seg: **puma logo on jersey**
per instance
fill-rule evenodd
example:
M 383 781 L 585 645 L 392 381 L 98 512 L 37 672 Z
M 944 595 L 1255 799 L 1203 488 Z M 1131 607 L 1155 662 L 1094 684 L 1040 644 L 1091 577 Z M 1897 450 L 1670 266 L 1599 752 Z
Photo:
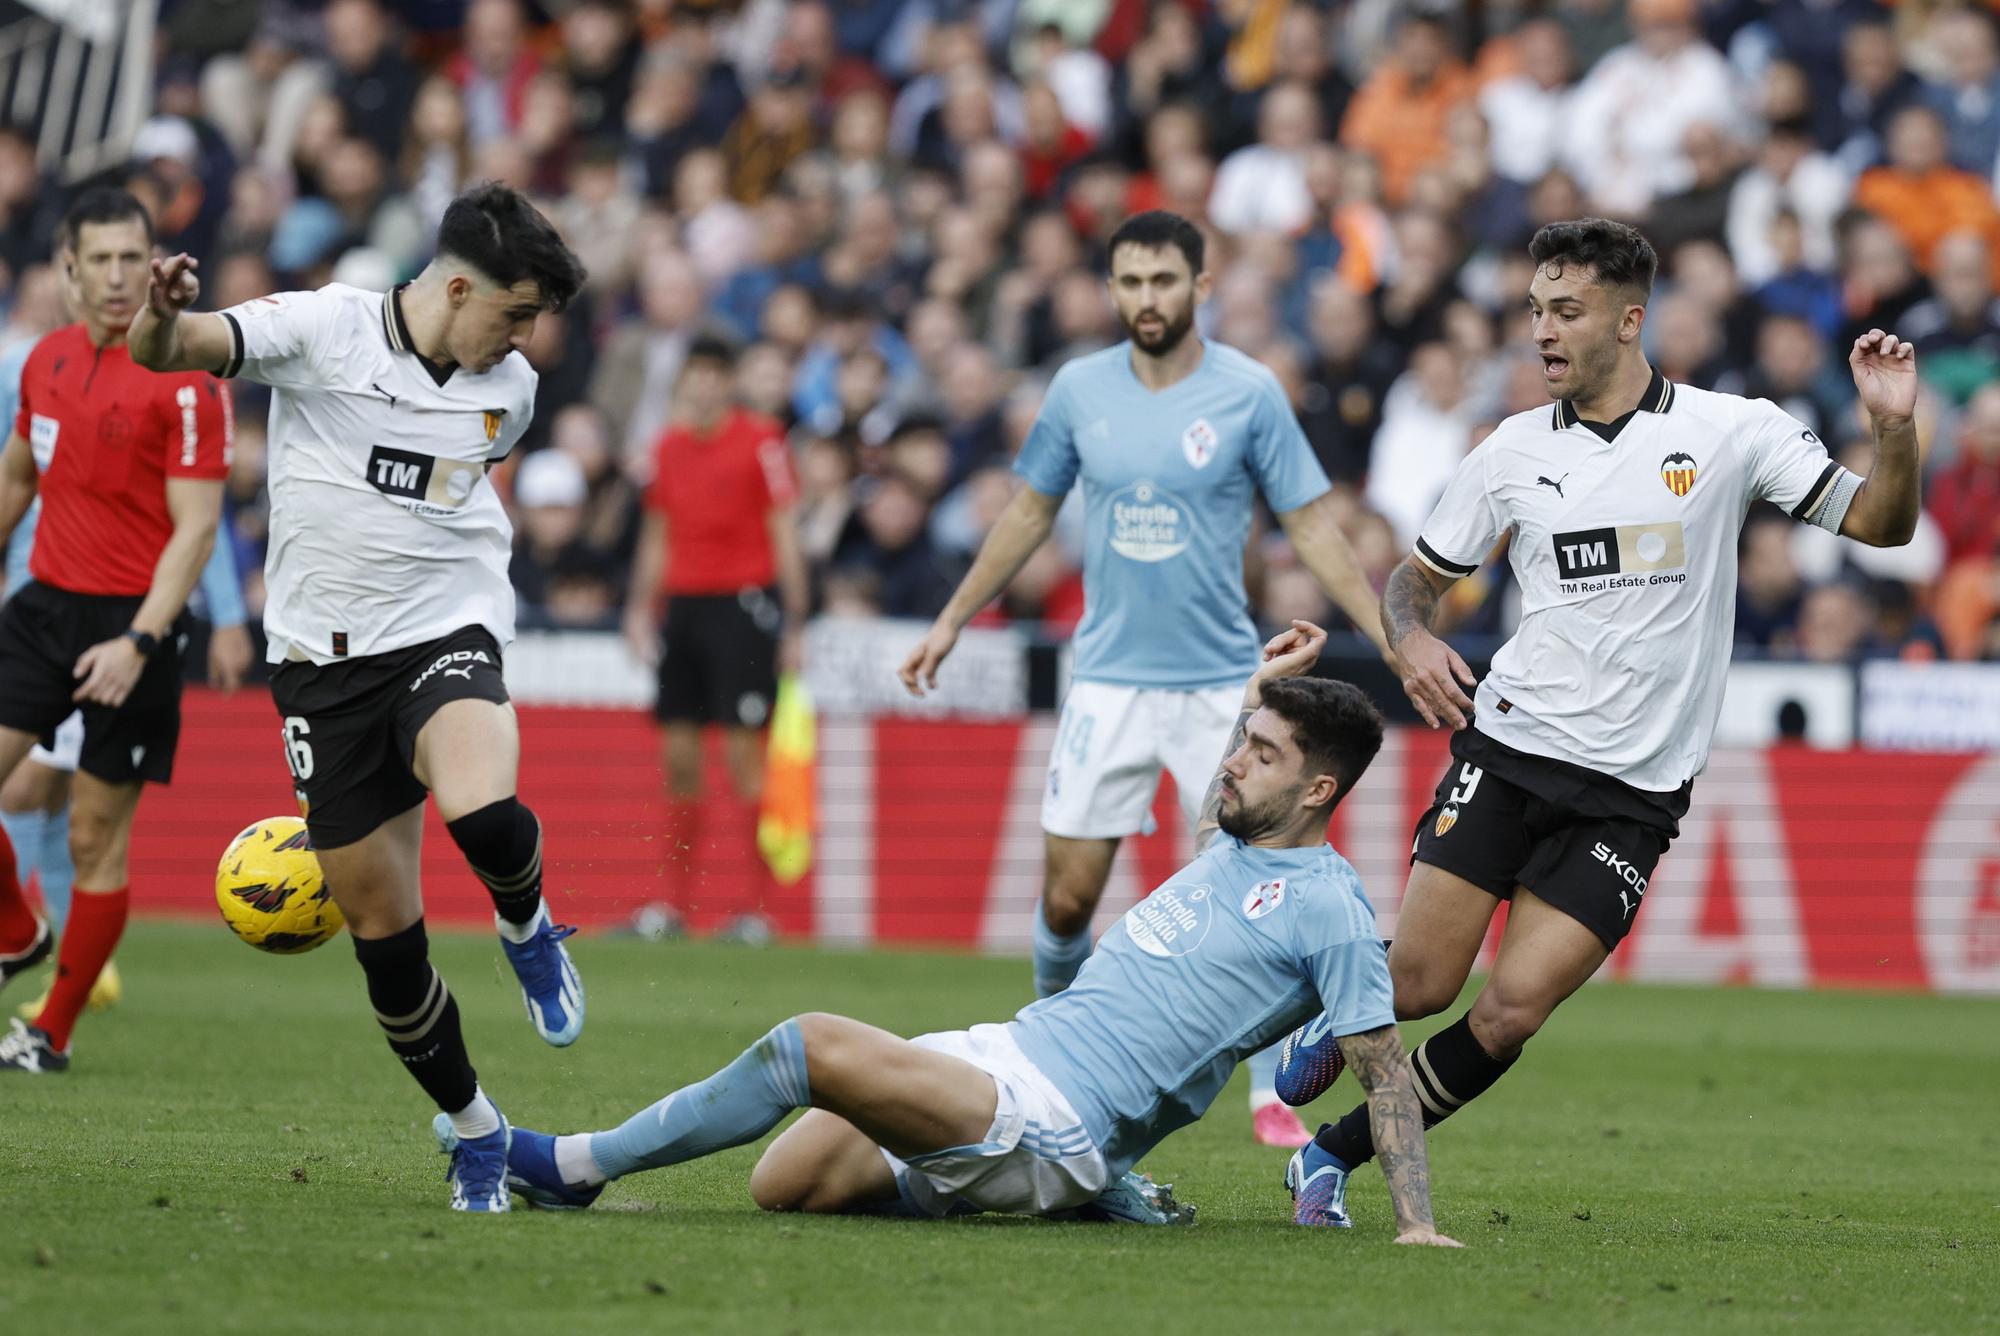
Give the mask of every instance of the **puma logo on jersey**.
M 371 388 L 384 396 L 388 401 L 392 409 L 397 405 L 397 396 L 391 393 L 379 385 L 379 383 L 371 382 Z
M 1550 486 L 1560 498 L 1564 497 L 1562 484 L 1568 476 L 1566 472 L 1560 479 L 1551 480 L 1545 476 L 1538 476 L 1536 480 L 1537 485 Z
M 414 693 L 435 675 L 462 676 L 468 683 L 471 679 L 472 667 L 475 663 L 491 664 L 491 660 L 484 650 L 458 650 L 441 655 L 410 684 L 409 691 Z

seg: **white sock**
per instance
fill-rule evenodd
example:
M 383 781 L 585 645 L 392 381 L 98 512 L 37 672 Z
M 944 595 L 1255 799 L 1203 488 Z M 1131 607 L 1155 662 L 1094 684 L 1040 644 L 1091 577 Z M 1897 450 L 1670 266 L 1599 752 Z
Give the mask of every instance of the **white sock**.
M 554 1156 L 559 1175 L 565 1184 L 576 1186 L 594 1186 L 608 1181 L 608 1177 L 598 1166 L 590 1150 L 591 1134 L 558 1135 L 555 1139 Z
M 546 903 L 538 907 L 535 916 L 525 924 L 517 925 L 496 914 L 495 919 L 497 930 L 503 939 L 515 944 L 525 943 L 533 937 L 547 919 Z
M 471 1102 L 462 1110 L 448 1114 L 455 1131 L 461 1139 L 471 1139 L 490 1135 L 500 1130 L 502 1123 L 497 1109 L 480 1088 L 475 1087 L 475 1094 Z

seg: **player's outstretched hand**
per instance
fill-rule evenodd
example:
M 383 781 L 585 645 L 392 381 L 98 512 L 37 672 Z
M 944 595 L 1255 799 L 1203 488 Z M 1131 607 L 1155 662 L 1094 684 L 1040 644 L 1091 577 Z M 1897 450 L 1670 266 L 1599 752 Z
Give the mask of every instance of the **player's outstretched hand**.
M 898 670 L 898 677 L 913 696 L 922 697 L 927 689 L 935 690 L 938 669 L 955 646 L 959 633 L 945 623 L 935 623 L 924 637 L 912 650 Z
M 71 698 L 76 704 L 98 703 L 115 709 L 121 707 L 143 673 L 147 662 L 131 639 L 122 636 L 88 647 L 79 658 L 72 674 L 82 682 Z
M 1406 634 L 1396 648 L 1402 660 L 1403 680 L 1406 693 L 1428 725 L 1434 729 L 1443 723 L 1455 730 L 1465 728 L 1474 704 L 1463 688 L 1473 688 L 1476 680 L 1468 665 L 1448 644 L 1426 632 L 1418 630 Z
M 1863 405 L 1874 419 L 1909 419 L 1914 413 L 1918 385 L 1914 345 L 1880 329 L 1872 329 L 1855 340 L 1848 358 L 1854 382 Z
M 1463 1248 L 1463 1244 L 1431 1228 L 1412 1228 L 1398 1235 L 1394 1242 L 1400 1245 L 1427 1246 L 1451 1248 Z
M 164 320 L 177 315 L 188 308 L 199 297 L 198 261 L 185 252 L 168 258 L 154 257 L 151 262 L 151 276 L 147 301 L 154 315 Z

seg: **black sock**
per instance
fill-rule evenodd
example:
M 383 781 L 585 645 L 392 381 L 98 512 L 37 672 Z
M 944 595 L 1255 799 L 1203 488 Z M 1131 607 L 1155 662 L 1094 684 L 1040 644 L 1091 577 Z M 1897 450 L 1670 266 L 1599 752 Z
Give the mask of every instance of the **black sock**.
M 1425 1129 L 1429 1129 L 1490 1088 L 1510 1067 L 1515 1059 L 1496 1060 L 1481 1047 L 1471 1031 L 1468 1013 L 1418 1046 L 1410 1060 Z M 1352 1169 L 1372 1158 L 1375 1154 L 1367 1106 L 1365 1101 L 1335 1123 L 1323 1125 L 1314 1139 L 1319 1147 Z
M 481 881 L 486 885 L 500 918 L 518 926 L 532 922 L 542 902 L 542 831 L 536 816 L 512 795 L 447 823 L 447 828 Z
M 393 1051 L 443 1112 L 464 1110 L 477 1094 L 477 1080 L 463 1040 L 458 1009 L 446 985 L 428 961 L 426 929 L 421 920 L 389 938 L 354 940 L 356 956 L 365 973 L 370 1003 Z

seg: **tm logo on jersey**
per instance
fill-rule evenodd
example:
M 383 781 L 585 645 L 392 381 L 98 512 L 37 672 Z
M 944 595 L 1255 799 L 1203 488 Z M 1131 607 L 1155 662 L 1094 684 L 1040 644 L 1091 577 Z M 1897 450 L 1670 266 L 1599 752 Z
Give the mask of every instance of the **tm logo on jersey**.
M 1208 933 L 1211 923 L 1211 887 L 1206 884 L 1189 885 L 1170 883 L 1161 887 L 1128 911 L 1123 920 L 1127 934 L 1142 951 L 1149 955 L 1162 958 L 1183 956 L 1197 949 Z
M 1172 559 L 1187 549 L 1190 541 L 1190 509 L 1180 498 L 1148 481 L 1141 481 L 1117 493 L 1111 498 L 1109 544 L 1114 552 L 1131 560 L 1151 563 Z
M 366 465 L 366 477 L 370 484 L 386 495 L 413 503 L 410 508 L 420 512 L 438 513 L 459 508 L 471 494 L 480 476 L 478 467 L 419 453 L 378 445 L 373 448 Z
M 1681 583 L 1685 580 L 1686 554 L 1684 528 L 1679 521 L 1665 523 L 1625 525 L 1553 534 L 1551 540 L 1563 594 Z M 1645 572 L 1670 572 L 1647 576 Z

